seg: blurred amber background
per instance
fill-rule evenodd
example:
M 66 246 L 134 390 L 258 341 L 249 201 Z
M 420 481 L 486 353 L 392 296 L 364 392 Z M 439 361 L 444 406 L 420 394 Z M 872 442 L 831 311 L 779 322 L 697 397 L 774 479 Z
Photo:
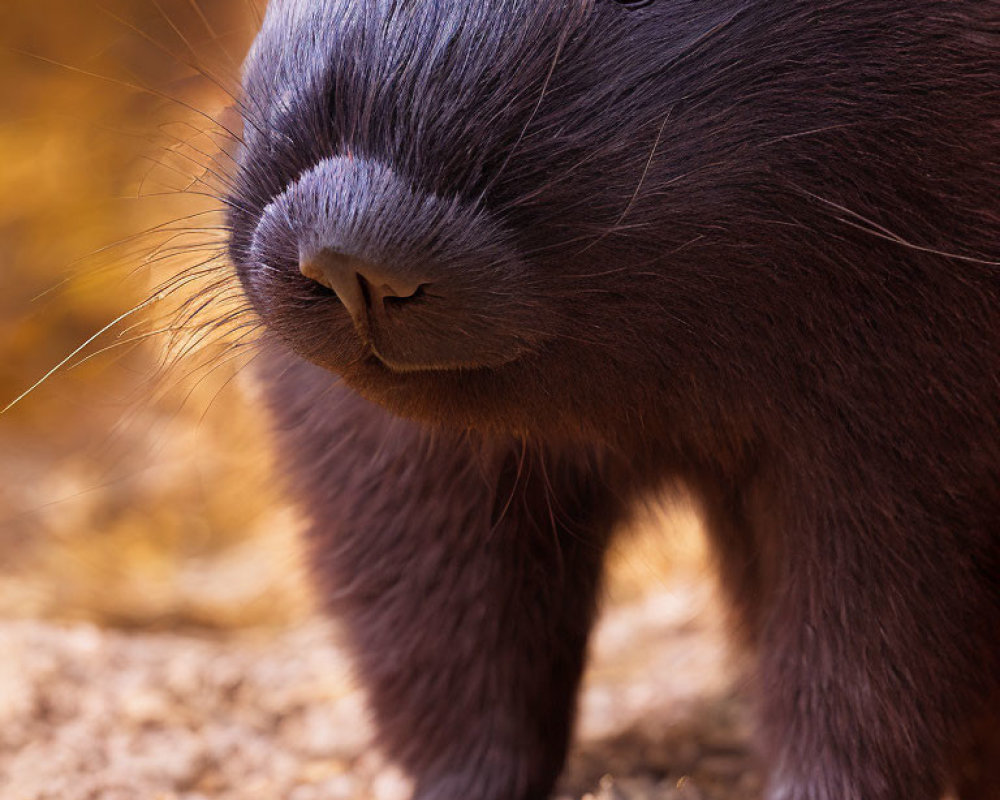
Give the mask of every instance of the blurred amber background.
M 0 11 L 0 406 L 6 406 L 79 347 L 96 337 L 0 418 L 0 616 L 91 620 L 124 627 L 235 626 L 281 624 L 308 614 L 311 605 L 295 544 L 297 518 L 272 478 L 266 426 L 255 406 L 247 364 L 246 332 L 231 325 L 204 338 L 199 334 L 237 307 L 226 290 L 227 268 L 219 253 L 219 193 L 225 188 L 226 134 L 239 64 L 260 17 L 260 0 L 5 0 Z M 660 536 L 620 557 L 614 594 L 628 597 L 661 573 L 664 562 L 690 569 L 702 563 L 694 519 L 684 507 L 668 524 L 683 533 L 666 548 Z M 217 281 L 217 301 L 186 325 L 184 297 Z M 204 275 L 156 302 L 148 302 L 161 287 L 194 270 Z M 647 529 L 668 525 L 655 513 Z M 142 309 L 99 331 L 141 304 Z
M 89 619 L 122 626 L 234 625 L 282 623 L 309 608 L 294 548 L 296 520 L 270 479 L 265 428 L 247 397 L 247 380 L 239 374 L 249 357 L 228 348 L 240 333 L 217 331 L 193 354 L 177 354 L 200 338 L 194 330 L 225 314 L 224 298 L 175 336 L 163 330 L 178 323 L 183 296 L 227 274 L 224 262 L 215 261 L 200 280 L 112 326 L 0 418 L 0 615 Z M 223 187 L 225 137 L 214 120 L 222 118 L 260 11 L 245 0 L 6 0 L 0 9 L 0 407 L 10 402 L 106 325 L 153 295 L 157 288 L 216 254 L 219 241 L 216 195 Z

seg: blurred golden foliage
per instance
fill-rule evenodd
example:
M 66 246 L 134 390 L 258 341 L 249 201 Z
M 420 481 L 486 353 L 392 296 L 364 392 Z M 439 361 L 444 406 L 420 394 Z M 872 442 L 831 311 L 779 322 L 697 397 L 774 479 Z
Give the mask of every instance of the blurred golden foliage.
M 295 520 L 271 482 L 264 427 L 255 408 L 241 395 L 239 371 L 247 359 L 230 359 L 222 340 L 164 371 L 167 344 L 183 350 L 193 342 L 164 332 L 184 298 L 179 294 L 108 329 L 0 419 L 0 614 L 89 618 L 122 625 L 228 625 L 285 621 L 308 608 L 293 546 Z M 256 15 L 247 0 L 5 0 L 0 21 L 0 407 L 7 404 L 109 323 L 150 298 L 164 281 L 213 257 L 218 246 L 218 194 L 219 129 L 212 121 L 232 102 L 222 87 L 235 87 L 239 60 L 252 35 Z M 217 260 L 204 270 L 209 281 L 226 268 Z
M 296 518 L 271 480 L 266 429 L 253 402 L 246 401 L 245 358 L 228 348 L 225 334 L 165 371 L 162 362 L 200 342 L 183 326 L 183 291 L 145 307 L 158 288 L 180 276 L 202 277 L 186 286 L 188 290 L 220 280 L 215 293 L 225 295 L 227 268 L 219 256 L 219 195 L 225 184 L 224 132 L 217 121 L 232 101 L 241 59 L 260 16 L 256 0 L 5 0 L 0 15 L 0 407 L 17 397 L 58 364 L 63 366 L 0 418 L 0 615 L 91 619 L 126 626 L 277 624 L 296 618 L 311 608 L 294 545 Z M 685 506 L 679 549 L 653 536 L 643 548 L 623 549 L 612 594 L 626 599 L 661 573 L 667 559 L 690 568 L 703 560 L 692 516 Z M 234 310 L 218 301 L 209 313 L 218 318 Z M 666 523 L 655 515 L 643 527 L 660 530 Z

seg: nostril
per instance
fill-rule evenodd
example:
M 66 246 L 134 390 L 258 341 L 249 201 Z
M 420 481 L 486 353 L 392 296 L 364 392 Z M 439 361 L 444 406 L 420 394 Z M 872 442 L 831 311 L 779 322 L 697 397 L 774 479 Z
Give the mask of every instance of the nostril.
M 371 308 L 372 304 L 372 294 L 371 287 L 364 275 L 357 271 L 354 275 L 354 279 L 359 287 L 365 308 Z
M 383 306 L 398 305 L 411 300 L 422 294 L 425 284 L 396 275 L 390 275 L 374 266 L 365 264 L 365 270 L 357 272 L 357 277 L 362 286 L 370 306 L 380 300 Z
M 418 285 L 412 293 L 404 296 L 399 293 L 392 293 L 383 295 L 382 301 L 385 308 L 397 308 L 423 298 L 426 294 L 426 289 L 430 284 L 423 283 Z
M 358 268 L 362 262 L 350 256 L 328 249 L 323 249 L 318 252 L 308 253 L 300 253 L 299 270 L 303 276 L 333 291 L 356 322 L 360 322 L 363 318 L 370 299 L 365 293 L 363 283 L 359 278 Z
M 423 296 L 427 284 L 377 264 L 327 248 L 315 252 L 300 253 L 299 268 L 302 275 L 334 291 L 355 321 L 359 322 L 371 312 L 403 304 Z

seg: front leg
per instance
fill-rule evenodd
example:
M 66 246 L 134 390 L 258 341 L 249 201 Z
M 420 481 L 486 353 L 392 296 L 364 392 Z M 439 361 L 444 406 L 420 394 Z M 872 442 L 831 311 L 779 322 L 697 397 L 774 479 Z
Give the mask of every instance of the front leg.
M 541 800 L 548 797 L 564 761 L 608 535 L 618 507 L 592 467 L 575 457 L 551 458 L 527 447 L 487 445 L 471 438 L 429 433 L 340 390 L 333 411 L 310 423 L 308 414 L 286 428 L 286 440 L 313 523 L 310 550 L 325 601 L 343 624 L 374 713 L 380 747 L 415 778 L 417 800 Z
M 825 497 L 820 478 L 812 482 L 811 506 L 795 505 L 796 492 L 787 490 L 768 504 L 768 520 L 781 520 L 782 530 L 770 532 L 770 550 L 776 555 L 768 576 L 771 605 L 760 636 L 760 674 L 764 744 L 772 770 L 767 800 L 939 800 L 949 782 L 955 743 L 996 688 L 998 616 L 989 519 L 975 527 L 950 525 L 949 500 L 924 492 L 920 502 L 908 502 L 905 488 L 880 475 L 845 469 L 830 473 Z

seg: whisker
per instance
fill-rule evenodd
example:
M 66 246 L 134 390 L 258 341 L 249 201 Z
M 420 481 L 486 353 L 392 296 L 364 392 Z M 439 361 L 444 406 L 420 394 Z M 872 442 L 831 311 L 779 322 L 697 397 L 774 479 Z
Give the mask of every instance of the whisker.
M 209 401 L 199 419 L 198 425 L 203 424 L 208 414 L 217 400 L 224 390 L 259 358 L 261 354 L 259 351 L 249 357 L 245 363 L 238 366 L 231 376 L 222 384 Z
M 558 41 L 556 50 L 545 78 L 538 98 L 528 118 L 523 126 L 517 139 L 505 158 L 500 167 L 482 191 L 477 202 L 481 203 L 491 190 L 499 181 L 522 143 L 531 124 L 534 120 L 541 106 L 569 35 L 569 27 L 563 31 Z
M 7 413 L 29 395 L 42 385 L 100 336 L 125 319 L 147 307 L 160 299 L 159 295 L 154 295 L 118 316 L 91 336 L 47 372 L 38 380 L 8 404 L 0 411 L 0 415 Z
M 198 16 L 206 29 L 212 38 L 214 43 L 218 44 L 219 49 L 229 62 L 230 66 L 238 72 L 239 68 L 238 64 L 226 47 L 222 44 L 222 39 L 216 31 L 207 17 L 197 0 L 189 0 L 189 4 Z
M 22 56 L 36 60 L 67 71 L 97 80 L 114 84 L 142 93 L 147 94 L 177 105 L 185 110 L 203 118 L 218 126 L 229 134 L 235 141 L 242 142 L 242 137 L 234 133 L 221 124 L 206 112 L 167 93 L 135 82 L 131 82 L 94 72 L 35 53 L 5 46 L 4 49 Z
M 511 507 L 518 492 L 518 488 L 523 475 L 527 457 L 527 441 L 525 437 L 519 437 L 521 447 L 521 451 L 513 483 L 507 500 L 496 520 L 492 526 L 487 538 L 492 537 L 499 528 Z
M 876 237 L 915 251 L 940 256 L 950 259 L 992 267 L 1000 266 L 1000 261 L 994 261 L 947 251 L 921 245 L 911 242 L 896 234 L 887 228 L 849 208 L 805 189 L 795 184 L 789 184 L 803 194 L 858 221 L 854 222 L 848 219 L 838 219 L 842 223 Z
M 196 72 L 221 90 L 232 100 L 236 100 L 232 90 L 227 87 L 213 75 L 197 63 L 184 59 L 160 41 L 136 25 L 132 23 L 103 6 L 98 5 L 99 9 L 109 17 L 137 35 L 176 62 Z M 153 5 L 161 15 L 168 25 L 181 40 L 191 53 L 197 58 L 197 53 L 191 46 L 188 40 L 156 0 L 151 0 Z
M 81 273 L 75 268 L 90 260 L 109 253 L 126 245 L 132 244 L 159 233 L 166 233 L 172 230 L 193 232 L 205 230 L 224 232 L 228 230 L 226 227 L 182 228 L 171 229 L 169 226 L 208 215 L 218 215 L 220 210 L 210 209 L 189 214 L 171 221 L 160 223 L 102 246 L 85 255 L 70 261 L 64 270 L 70 273 L 51 286 L 29 299 L 30 304 L 39 302 L 55 292 L 60 290 L 79 277 Z M 88 269 L 88 275 L 103 274 L 117 269 L 115 261 L 110 261 L 106 264 Z M 144 260 L 150 260 L 150 251 L 143 246 Z M 128 274 L 134 274 L 144 267 L 144 262 Z M 129 256 L 125 255 L 120 258 L 124 260 Z
M 622 224 L 638 198 L 646 179 L 654 159 L 656 151 L 662 138 L 663 132 L 671 116 L 672 109 L 666 113 L 663 121 L 660 126 L 636 188 L 621 215 L 613 226 L 616 228 Z
M 94 359 L 109 352 L 131 345 L 135 345 L 147 340 L 171 331 L 171 328 L 163 328 L 152 331 L 148 331 L 111 344 L 101 348 L 87 355 L 75 362 L 67 366 L 67 371 L 75 370 Z

